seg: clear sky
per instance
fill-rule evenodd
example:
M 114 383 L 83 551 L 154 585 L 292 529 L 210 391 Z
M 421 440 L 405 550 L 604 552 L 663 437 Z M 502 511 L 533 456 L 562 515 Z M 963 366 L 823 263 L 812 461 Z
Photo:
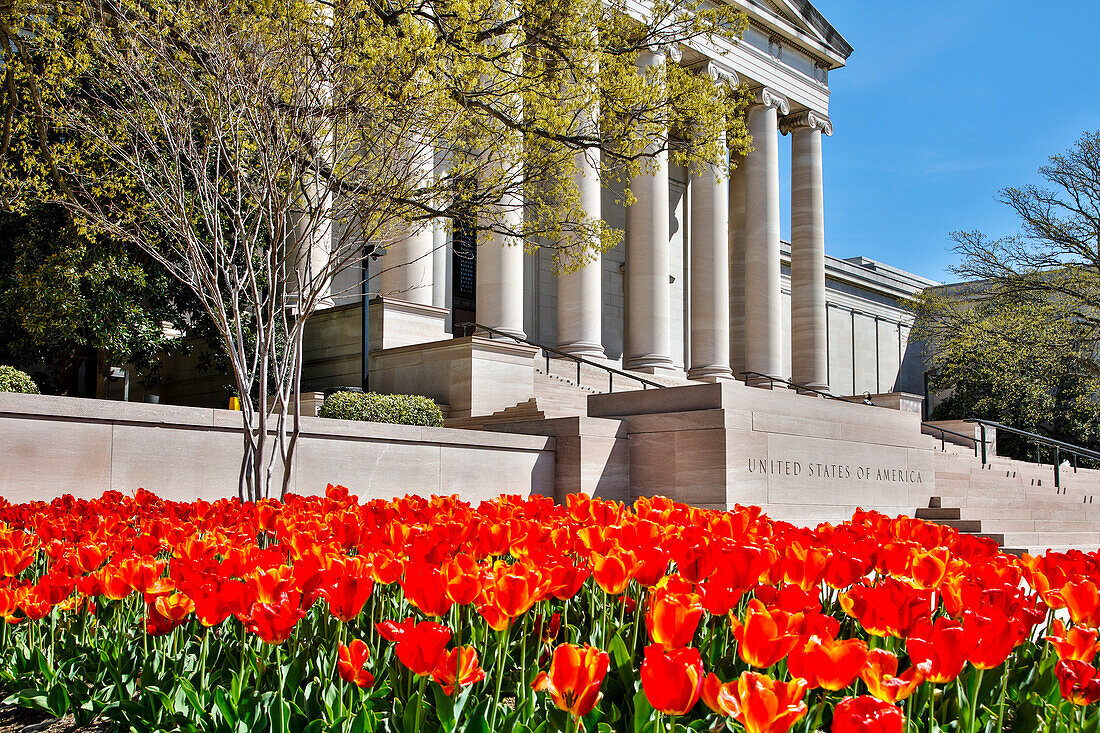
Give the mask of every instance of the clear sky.
M 855 48 L 847 66 L 830 74 L 830 115 L 835 127 L 834 136 L 823 141 L 827 253 L 841 257 L 864 255 L 940 281 L 955 280 L 948 268 L 956 259 L 948 235 L 951 231 L 979 229 L 994 237 L 1017 232 L 1015 216 L 995 199 L 1000 188 L 1038 182 L 1036 171 L 1049 155 L 1067 150 L 1087 130 L 1100 130 L 1100 5 L 1096 0 L 1055 0 L 1039 3 L 1016 0 L 813 0 L 817 8 Z M 783 140 L 782 172 L 789 172 L 789 145 Z M 784 175 L 784 202 L 789 201 L 789 176 Z M 784 210 L 784 238 L 789 235 L 789 217 Z

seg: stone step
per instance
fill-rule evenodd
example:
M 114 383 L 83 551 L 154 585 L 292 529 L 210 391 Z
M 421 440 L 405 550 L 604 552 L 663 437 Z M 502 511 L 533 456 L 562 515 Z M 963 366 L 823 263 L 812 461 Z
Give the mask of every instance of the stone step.
M 926 507 L 924 508 L 918 508 L 915 513 L 916 518 L 925 519 L 930 521 L 943 522 L 949 520 L 962 520 L 960 508 L 940 507 Z

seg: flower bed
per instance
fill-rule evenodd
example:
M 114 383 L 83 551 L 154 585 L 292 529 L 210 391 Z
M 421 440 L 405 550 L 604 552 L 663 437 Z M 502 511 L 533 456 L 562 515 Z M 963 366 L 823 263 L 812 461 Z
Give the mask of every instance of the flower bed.
M 505 497 L 473 507 L 454 498 L 407 498 L 361 504 L 338 486 L 324 496 L 260 502 L 166 503 L 148 492 L 18 505 L 0 507 L 0 678 L 12 703 L 84 719 L 103 716 L 133 730 L 555 731 L 784 730 L 879 731 L 1094 730 L 1100 686 L 1093 660 L 1098 648 L 1100 557 L 1078 552 L 1020 559 L 999 553 L 993 543 L 919 520 L 860 511 L 846 524 L 805 529 L 770 520 L 752 507 L 724 513 L 691 508 L 662 498 L 640 499 L 630 508 L 576 494 L 560 507 L 543 497 Z

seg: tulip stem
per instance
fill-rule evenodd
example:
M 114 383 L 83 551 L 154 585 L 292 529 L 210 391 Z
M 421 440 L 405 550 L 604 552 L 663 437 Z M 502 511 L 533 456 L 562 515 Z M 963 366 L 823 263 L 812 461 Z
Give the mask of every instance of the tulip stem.
M 495 662 L 496 667 L 495 671 L 494 704 L 491 716 L 491 723 L 490 728 L 495 731 L 496 729 L 496 721 L 500 704 L 500 696 L 503 676 L 503 672 L 506 656 L 506 641 L 507 627 L 505 630 L 498 632 L 498 653 Z
M 414 733 L 419 733 L 421 724 L 421 718 L 424 705 L 424 696 L 426 684 L 428 678 L 427 674 L 420 677 L 416 702 L 417 707 L 416 710 L 414 726 Z M 457 688 L 457 679 L 456 686 Z
M 974 676 L 972 685 L 970 701 L 970 732 L 973 733 L 977 732 L 978 718 L 978 702 L 977 697 L 980 691 L 983 675 L 984 677 L 984 669 L 978 668 Z
M 676 715 L 668 715 L 669 725 L 669 733 L 675 733 L 676 725 Z
M 935 700 L 935 685 L 934 683 L 929 686 L 928 717 L 928 727 L 929 733 L 934 733 L 936 727 L 935 718 L 935 710 L 934 706 Z
M 999 731 L 1003 729 L 1003 721 L 1005 708 L 1007 688 L 1009 672 L 1009 663 L 1006 658 L 1004 671 L 1002 675 L 1001 685 L 998 708 L 997 725 L 995 729 Z

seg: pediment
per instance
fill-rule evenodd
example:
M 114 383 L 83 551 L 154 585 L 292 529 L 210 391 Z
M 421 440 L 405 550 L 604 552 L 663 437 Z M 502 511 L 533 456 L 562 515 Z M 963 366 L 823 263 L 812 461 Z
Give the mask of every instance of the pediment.
M 826 19 L 809 0 L 752 0 L 755 4 L 765 8 L 802 32 L 846 59 L 852 52 L 852 47 Z

